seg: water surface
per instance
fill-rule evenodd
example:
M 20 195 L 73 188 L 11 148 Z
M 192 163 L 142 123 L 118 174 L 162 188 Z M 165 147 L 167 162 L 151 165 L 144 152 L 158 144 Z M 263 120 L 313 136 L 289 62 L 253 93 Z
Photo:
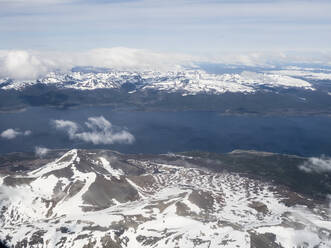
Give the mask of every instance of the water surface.
M 0 153 L 20 151 L 33 151 L 35 146 L 43 146 L 49 148 L 99 148 L 112 149 L 129 153 L 158 153 L 177 152 L 193 150 L 198 150 L 214 152 L 227 152 L 237 149 L 250 149 L 307 156 L 318 156 L 322 154 L 331 155 L 331 118 L 324 116 L 291 117 L 267 116 L 223 116 L 214 112 L 145 112 L 113 111 L 108 107 L 99 107 L 86 107 L 62 110 L 43 107 L 32 107 L 23 112 L 0 114 L 0 132 L 9 128 L 32 131 L 31 136 L 20 136 L 11 140 L 0 138 Z M 62 119 L 74 121 L 83 126 L 87 118 L 92 116 L 103 116 L 116 126 L 126 129 L 135 136 L 136 141 L 132 144 L 95 145 L 77 140 L 70 140 L 65 133 L 55 129 L 50 120 Z

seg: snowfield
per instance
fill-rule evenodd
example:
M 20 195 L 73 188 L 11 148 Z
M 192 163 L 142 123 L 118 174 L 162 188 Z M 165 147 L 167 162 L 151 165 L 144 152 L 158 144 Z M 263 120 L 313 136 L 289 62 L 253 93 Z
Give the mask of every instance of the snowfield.
M 262 86 L 273 88 L 290 88 L 295 87 L 310 90 L 314 90 L 313 86 L 307 81 L 293 77 L 282 72 L 267 72 L 263 73 L 249 72 L 243 72 L 239 74 L 211 74 L 201 70 L 187 70 L 172 72 L 144 71 L 140 72 L 130 71 L 112 71 L 101 73 L 94 73 L 72 72 L 67 73 L 53 72 L 35 81 L 24 81 L 5 79 L 0 79 L 0 88 L 4 90 L 14 89 L 15 90 L 20 90 L 38 83 L 46 85 L 51 85 L 60 88 L 68 88 L 80 90 L 111 89 L 119 89 L 125 84 L 133 84 L 135 89 L 131 92 L 142 91 L 150 89 L 172 93 L 178 92 L 184 95 L 209 94 L 222 94 L 226 92 L 231 92 L 252 93 L 260 90 Z
M 94 153 L 73 149 L 58 159 L 30 172 L 13 175 L 1 176 L 0 184 L 0 239 L 15 247 L 162 247 L 210 247 L 285 247 L 317 247 L 324 248 L 331 247 L 331 223 L 329 210 L 319 205 L 312 209 L 303 205 L 285 203 L 291 196 L 302 197 L 271 184 L 229 173 L 213 173 L 205 169 L 176 166 L 143 159 L 120 159 L 114 155 L 108 155 L 99 151 Z M 171 160 L 178 155 L 171 154 Z

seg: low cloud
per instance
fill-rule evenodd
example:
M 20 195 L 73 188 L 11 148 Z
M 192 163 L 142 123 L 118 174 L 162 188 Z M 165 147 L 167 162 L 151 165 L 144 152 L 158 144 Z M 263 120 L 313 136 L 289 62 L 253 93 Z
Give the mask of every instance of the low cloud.
M 35 79 L 39 77 L 56 68 L 56 64 L 49 59 L 43 58 L 40 56 L 35 55 L 26 51 L 18 50 L 9 51 L 0 53 L 0 76 L 12 78 L 22 80 L 27 79 L 25 80 L 30 80 Z
M 26 136 L 30 135 L 32 132 L 29 130 L 24 131 L 16 130 L 11 128 L 9 129 L 8 129 L 4 131 L 0 134 L 0 137 L 6 139 L 13 139 L 17 137 L 18 136 L 22 136 L 20 135 Z
M 109 121 L 102 116 L 98 117 L 91 117 L 85 122 L 86 130 L 82 130 L 78 125 L 78 124 L 72 121 L 64 120 L 54 120 L 53 123 L 56 129 L 61 130 L 67 133 L 68 137 L 73 140 L 79 140 L 96 145 L 101 144 L 113 144 L 117 143 L 122 144 L 132 144 L 135 140 L 134 136 L 126 130 L 120 130 L 112 125 Z
M 167 71 L 175 71 L 187 67 L 193 67 L 198 68 L 199 63 L 216 63 L 239 66 L 250 66 L 273 67 L 280 64 L 295 63 L 303 63 L 326 64 L 330 63 L 330 53 L 325 53 L 303 54 L 299 53 L 275 52 L 243 53 L 213 53 L 213 55 L 197 56 L 179 53 L 166 53 L 156 52 L 145 49 L 139 49 L 123 47 L 114 47 L 110 48 L 99 48 L 78 52 L 52 52 L 27 50 L 0 50 L 0 77 L 21 80 L 34 80 L 45 75 L 50 72 L 59 70 L 65 72 L 77 66 L 82 67 L 87 66 L 121 70 L 131 70 L 142 71 L 146 70 Z
M 193 66 L 193 56 L 180 54 L 158 53 L 143 49 L 138 49 L 122 47 L 114 47 L 112 48 L 99 48 L 81 52 L 45 52 L 18 50 L 0 50 L 0 77 L 22 80 L 33 80 L 43 76 L 49 72 L 57 70 L 66 71 L 71 69 L 76 66 L 87 66 L 107 68 L 123 70 L 175 70 L 185 65 Z
M 78 125 L 74 122 L 66 120 L 54 120 L 53 123 L 56 129 L 65 131 L 68 135 L 70 139 L 74 139 L 76 134 L 78 130 Z
M 25 136 L 29 136 L 32 132 L 31 130 L 27 130 L 23 132 L 24 137 Z
M 87 65 L 100 67 L 115 68 L 120 69 L 147 70 L 151 69 L 156 70 L 174 70 L 179 68 L 183 65 L 193 65 L 194 57 L 189 55 L 180 54 L 162 53 L 153 52 L 148 50 L 142 49 L 137 49 L 121 47 L 115 47 L 113 48 L 100 48 L 91 50 L 85 53 L 79 55 L 78 57 L 83 56 L 88 63 L 84 65 Z
M 299 169 L 305 172 L 310 173 L 314 173 L 312 172 L 318 173 L 331 172 L 331 158 L 324 156 L 323 156 L 319 158 L 316 157 L 310 158 L 304 164 L 299 166 Z
M 42 158 L 43 157 L 49 152 L 49 149 L 45 147 L 41 147 L 37 146 L 35 148 L 35 155 Z

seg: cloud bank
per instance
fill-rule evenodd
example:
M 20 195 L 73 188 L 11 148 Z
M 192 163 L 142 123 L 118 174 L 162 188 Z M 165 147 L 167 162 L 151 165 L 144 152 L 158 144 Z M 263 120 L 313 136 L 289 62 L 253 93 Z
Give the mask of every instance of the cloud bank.
M 117 143 L 122 144 L 132 144 L 135 140 L 134 136 L 126 130 L 119 130 L 116 128 L 107 120 L 102 116 L 98 117 L 89 117 L 85 124 L 87 130 L 82 130 L 76 122 L 65 120 L 54 120 L 53 123 L 56 129 L 66 132 L 68 136 L 71 140 L 79 140 L 96 145 L 103 144 L 113 144 Z
M 150 50 L 138 49 L 122 47 L 114 47 L 112 48 L 101 48 L 78 52 L 46 52 L 18 50 L 0 50 L 0 78 L 10 78 L 18 80 L 34 80 L 50 72 L 58 70 L 65 72 L 77 66 L 86 66 L 97 67 L 120 70 L 132 70 L 141 71 L 145 70 L 168 71 L 174 71 L 182 69 L 184 67 L 196 67 L 201 63 L 215 63 L 240 66 L 250 66 L 271 67 L 281 64 L 294 63 L 303 64 L 301 63 L 331 65 L 331 54 L 322 54 L 316 53 L 312 55 L 301 55 L 290 53 L 280 52 L 266 53 L 247 53 L 243 54 L 237 53 L 231 53 L 215 54 L 212 56 L 195 56 L 184 54 L 166 53 L 154 52 Z
M 33 54 L 26 51 L 16 50 L 11 51 L 4 51 L 0 52 L 0 75 L 3 77 L 7 77 L 17 79 L 35 79 L 58 67 L 55 62 L 48 58 L 42 56 L 38 56 Z
M 9 129 L 8 129 L 2 132 L 0 135 L 1 138 L 8 139 L 8 140 L 16 138 L 17 136 L 21 136 L 21 135 L 25 136 L 29 136 L 32 132 L 29 130 L 24 131 L 16 130 L 11 128 Z
M 299 166 L 299 169 L 305 172 L 310 173 L 314 172 L 316 173 L 320 173 L 331 172 L 331 158 L 323 156 L 320 158 L 315 157 L 311 158 L 302 165 Z
M 193 66 L 194 56 L 179 54 L 170 54 L 158 53 L 147 50 L 121 47 L 115 47 L 113 48 L 102 48 L 94 49 L 82 52 L 66 52 L 45 52 L 18 50 L 9 50 L 11 51 L 0 50 L 0 77 L 7 78 L 11 78 L 21 80 L 33 80 L 50 72 L 56 70 L 69 70 L 76 66 L 87 66 L 98 67 L 122 70 L 175 70 L 180 68 L 184 65 L 189 66 Z

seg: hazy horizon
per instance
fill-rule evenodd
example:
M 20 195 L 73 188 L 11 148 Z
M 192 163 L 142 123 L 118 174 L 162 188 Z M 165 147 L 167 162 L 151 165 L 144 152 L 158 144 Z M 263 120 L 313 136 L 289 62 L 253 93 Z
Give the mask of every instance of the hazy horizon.
M 242 55 L 247 54 L 275 54 L 279 56 L 286 54 L 317 59 L 326 57 L 330 58 L 331 18 L 329 14 L 331 9 L 331 2 L 323 0 L 312 1 L 254 0 L 237 0 L 233 1 L 223 0 L 211 0 L 207 1 L 195 0 L 162 1 L 156 0 L 103 0 L 99 1 L 81 0 L 49 0 L 45 1 L 35 0 L 0 0 L 0 31 L 2 38 L 0 50 L 18 50 L 80 52 L 98 48 L 125 47 L 139 49 L 146 49 L 161 53 L 180 53 L 206 57 L 218 57 L 228 54 Z

